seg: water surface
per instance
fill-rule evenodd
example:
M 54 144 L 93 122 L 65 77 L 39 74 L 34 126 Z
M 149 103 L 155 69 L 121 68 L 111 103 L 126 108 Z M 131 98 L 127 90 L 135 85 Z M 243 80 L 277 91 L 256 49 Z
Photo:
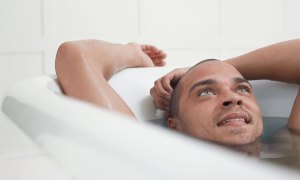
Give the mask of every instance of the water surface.
M 288 118 L 270 117 L 263 117 L 264 131 L 262 137 L 255 143 L 243 146 L 237 146 L 233 147 L 233 146 L 227 147 L 229 148 L 257 159 L 263 161 L 275 163 L 279 165 L 286 166 L 300 170 L 300 132 L 293 132 L 288 130 L 287 126 Z M 151 121 L 153 123 L 160 126 L 167 127 L 165 118 Z

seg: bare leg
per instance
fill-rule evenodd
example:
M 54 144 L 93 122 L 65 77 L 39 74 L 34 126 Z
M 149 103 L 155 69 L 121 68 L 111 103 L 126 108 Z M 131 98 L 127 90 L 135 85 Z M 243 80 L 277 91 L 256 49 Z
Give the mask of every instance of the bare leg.
M 151 45 L 139 45 L 134 43 L 130 43 L 125 45 L 115 44 L 97 40 L 86 40 L 82 41 L 67 42 L 62 44 L 58 49 L 55 64 L 57 76 L 60 83 L 65 94 L 103 107 L 108 109 L 126 114 L 130 116 L 135 116 L 126 104 L 107 82 L 114 73 L 128 67 L 135 67 L 162 66 L 165 64 L 164 59 L 166 55 L 164 52 Z

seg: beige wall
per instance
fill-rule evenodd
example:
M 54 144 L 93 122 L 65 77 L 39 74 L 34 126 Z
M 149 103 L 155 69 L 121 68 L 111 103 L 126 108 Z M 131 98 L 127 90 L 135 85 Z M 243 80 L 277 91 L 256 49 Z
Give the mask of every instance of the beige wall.
M 0 0 L 0 20 L 1 24 L 0 33 L 0 93 L 13 83 L 27 77 L 48 73 L 54 73 L 54 61 L 56 49 L 61 42 L 69 40 L 93 38 L 122 43 L 133 41 L 144 43 L 152 43 L 164 49 L 168 54 L 168 66 L 184 66 L 191 65 L 201 59 L 210 58 L 225 58 L 236 55 L 273 42 L 300 37 L 300 0 L 253 0 L 249 1 L 231 0 L 83 0 Z

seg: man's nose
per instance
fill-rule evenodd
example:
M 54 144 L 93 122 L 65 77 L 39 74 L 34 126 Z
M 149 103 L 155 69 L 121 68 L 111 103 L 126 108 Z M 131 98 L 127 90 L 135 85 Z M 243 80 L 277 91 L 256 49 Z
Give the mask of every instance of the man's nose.
M 239 106 L 243 105 L 243 101 L 241 97 L 239 95 L 232 92 L 230 93 L 228 93 L 225 97 L 222 102 L 222 106 L 223 108 L 227 108 L 233 106 L 237 106 L 235 105 Z

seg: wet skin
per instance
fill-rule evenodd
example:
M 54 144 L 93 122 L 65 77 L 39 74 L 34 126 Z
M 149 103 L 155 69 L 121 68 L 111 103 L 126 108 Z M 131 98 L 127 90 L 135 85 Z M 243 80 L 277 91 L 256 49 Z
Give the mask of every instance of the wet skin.
M 263 128 L 261 113 L 252 90 L 252 86 L 233 66 L 221 61 L 212 61 L 210 62 L 206 62 L 195 67 L 185 75 L 179 83 L 180 87 L 179 111 L 177 117 L 169 119 L 169 122 L 176 123 L 176 129 L 194 137 L 212 141 L 223 144 L 234 145 L 248 144 L 253 142 L 261 136 Z

